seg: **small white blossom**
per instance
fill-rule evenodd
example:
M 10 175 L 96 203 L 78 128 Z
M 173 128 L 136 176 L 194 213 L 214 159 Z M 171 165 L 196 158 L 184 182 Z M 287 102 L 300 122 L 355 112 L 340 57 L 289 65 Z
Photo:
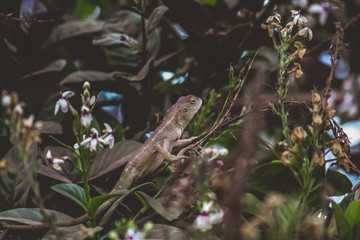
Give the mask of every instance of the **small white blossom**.
M 17 115 L 22 116 L 24 113 L 23 106 L 22 108 L 21 104 L 17 104 L 14 109 L 14 111 Z
M 132 228 L 128 228 L 125 236 L 125 240 L 143 240 L 144 238 L 143 233 Z
M 196 218 L 193 224 L 193 226 L 203 232 L 204 232 L 211 229 L 213 225 L 217 224 L 221 222 L 222 222 L 223 216 L 224 214 L 222 210 L 217 208 L 216 207 L 213 200 L 209 202 L 204 202 L 202 208 L 201 212 Z
M 109 145 L 109 148 L 112 149 L 114 145 L 115 140 L 113 132 L 115 131 L 110 127 L 111 126 L 107 123 L 104 123 L 105 129 L 103 131 L 105 134 L 101 137 L 103 140 L 104 144 Z
M 81 109 L 82 115 L 81 113 L 81 118 L 80 120 L 82 125 L 87 128 L 90 126 L 93 119 L 91 113 L 90 114 L 90 109 L 84 105 L 83 105 Z
M 60 164 L 64 163 L 64 158 L 53 158 L 50 150 L 48 150 L 46 155 L 46 159 L 53 168 L 58 171 L 61 171 L 62 169 L 60 165 Z
M 2 106 L 7 107 L 9 107 L 11 104 L 11 98 L 10 94 L 9 94 L 5 91 L 3 91 L 2 96 L 1 102 Z
M 325 3 L 317 4 L 311 4 L 311 6 L 309 8 L 309 13 L 315 15 L 319 15 L 319 23 L 324 26 L 327 20 L 330 8 L 330 3 L 328 2 L 323 2 Z
M 56 102 L 55 109 L 55 116 L 58 113 L 59 109 L 64 113 L 68 112 L 68 107 L 69 109 L 67 98 L 74 96 L 74 92 L 70 91 L 65 91 L 67 92 L 62 93 L 61 98 Z
M 306 17 L 302 16 L 300 13 L 300 11 L 292 10 L 291 11 L 293 19 L 294 17 L 293 21 L 294 25 L 297 25 L 300 29 L 304 27 L 308 24 L 308 19 L 307 21 Z
M 91 131 L 92 131 L 92 135 L 89 137 L 83 140 L 80 144 L 81 146 L 85 146 L 89 148 L 91 152 L 96 151 L 98 145 L 101 146 L 102 146 L 101 143 L 104 143 L 103 139 L 99 138 L 98 135 L 98 131 L 94 128 L 92 128 Z

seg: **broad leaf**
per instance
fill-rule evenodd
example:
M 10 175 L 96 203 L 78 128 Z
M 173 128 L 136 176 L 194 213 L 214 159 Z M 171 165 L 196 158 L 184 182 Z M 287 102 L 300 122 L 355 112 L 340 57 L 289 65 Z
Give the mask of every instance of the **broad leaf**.
M 342 240 L 348 240 L 352 239 L 352 232 L 351 225 L 348 220 L 344 213 L 338 205 L 334 202 L 332 202 L 332 206 L 335 217 L 337 229 L 339 236 Z
M 32 171 L 34 169 L 34 165 L 37 160 L 37 149 L 38 147 L 36 143 L 34 143 L 29 147 L 25 160 L 19 154 L 19 153 L 23 147 L 19 144 L 14 145 L 5 155 L 3 159 L 7 161 L 7 167 L 13 172 L 18 174 L 12 174 L 8 172 L 1 177 L 4 181 L 0 186 L 0 191 L 6 194 L 0 198 L 4 198 L 5 202 L 11 199 L 10 205 L 17 207 L 24 207 L 27 201 L 28 194 L 30 189 L 29 178 L 32 177 Z M 24 166 L 25 161 L 28 169 L 27 171 Z M 31 173 L 31 175 L 29 176 L 29 170 Z
M 349 222 L 352 227 L 356 226 L 355 225 L 360 223 L 360 200 L 356 200 L 352 202 L 351 202 L 348 207 L 347 207 L 345 212 L 345 216 Z
M 146 30 L 148 35 L 156 28 L 161 18 L 165 13 L 168 9 L 168 7 L 164 6 L 159 6 L 154 9 L 149 17 L 149 18 L 146 24 Z
M 37 121 L 36 120 L 35 125 L 38 131 L 43 134 L 61 134 L 63 133 L 62 129 L 62 125 L 59 123 L 52 121 Z
M 123 195 L 116 200 L 109 209 L 104 215 L 101 220 L 99 224 L 101 226 L 105 225 L 110 219 L 116 208 L 123 199 L 128 195 L 145 187 L 148 188 L 153 188 L 153 190 L 156 190 L 156 186 L 154 183 L 150 182 L 146 182 L 146 183 L 141 184 L 131 189 L 130 190 L 128 194 Z
M 99 37 L 99 39 L 93 41 L 94 46 L 95 45 L 108 46 L 121 45 L 124 47 L 132 48 L 135 46 L 139 47 L 138 46 L 138 44 L 139 44 L 137 40 L 125 34 L 119 33 L 108 33 Z
M 141 145 L 141 143 L 129 140 L 124 140 L 126 141 L 117 142 L 112 149 L 106 148 L 101 153 L 97 155 L 92 166 L 89 171 L 89 179 L 91 180 L 99 177 L 111 171 L 116 169 L 124 164 L 130 159 L 125 156 L 138 149 Z
M 61 85 L 72 83 L 82 83 L 86 81 L 90 82 L 105 81 L 114 81 L 110 74 L 104 72 L 90 71 L 76 71 L 78 72 L 74 72 L 69 75 L 60 82 L 60 86 Z
M 72 184 L 73 182 L 69 179 L 62 175 L 54 169 L 50 167 L 42 165 L 40 165 L 40 167 L 38 171 L 39 174 L 43 175 L 56 180 L 66 183 Z
M 78 204 L 86 211 L 89 209 L 87 209 L 88 203 L 86 197 L 85 192 L 83 188 L 75 184 L 71 184 L 63 183 L 62 184 L 58 184 L 51 187 L 51 189 L 64 196 L 67 197 L 72 200 Z
M 102 227 L 98 227 L 92 228 L 86 227 L 86 231 L 84 231 L 83 225 L 74 225 L 76 226 L 66 227 L 60 227 L 56 228 L 56 232 L 53 231 L 49 231 L 46 235 L 41 238 L 41 240 L 56 240 L 54 239 L 63 240 L 82 240 L 89 239 L 89 232 L 97 233 L 103 229 Z
M 182 213 L 184 208 L 181 203 L 181 202 L 176 199 L 169 199 L 169 197 L 165 196 L 155 199 L 143 192 L 138 192 L 149 205 L 158 213 L 162 216 L 169 221 L 172 221 L 178 218 L 181 213 Z
M 70 21 L 59 25 L 53 29 L 49 37 L 46 41 L 43 46 L 43 48 L 47 48 L 48 46 L 68 38 L 74 37 L 86 34 L 95 33 L 101 31 L 104 25 L 104 22 L 100 21 Z
M 135 75 L 128 72 L 114 72 L 110 74 L 115 78 L 120 78 L 125 79 L 129 81 L 140 81 L 145 79 L 149 71 L 149 69 L 153 61 L 153 59 L 151 59 L 147 61 L 147 62 L 137 74 L 135 74 Z
M 176 227 L 163 224 L 154 224 L 154 225 L 151 231 L 147 234 L 145 239 L 152 240 L 161 240 L 165 239 L 180 240 L 190 240 L 191 238 L 189 234 L 185 231 L 181 229 Z
M 21 79 L 22 80 L 23 80 L 36 76 L 47 73 L 52 72 L 59 72 L 63 70 L 65 68 L 66 64 L 66 60 L 62 59 L 60 59 L 51 63 L 44 68 L 40 70 L 33 72 L 29 74 L 24 75 Z
M 268 163 L 262 164 L 250 172 L 249 179 L 249 187 L 259 192 L 264 193 L 269 193 L 274 191 L 278 191 L 284 193 L 297 192 L 299 189 L 299 185 L 292 173 L 291 170 L 286 167 L 282 164 L 280 160 L 275 160 Z
M 351 192 L 352 184 L 350 180 L 343 174 L 338 171 L 330 169 L 329 169 L 326 175 L 327 183 L 331 186 L 333 191 L 331 194 L 332 196 L 336 196 L 343 195 L 347 193 Z
M 131 192 L 128 190 L 122 190 L 115 193 L 113 193 L 97 196 L 90 199 L 88 206 L 88 212 L 90 216 L 93 216 L 96 212 L 97 210 L 103 203 L 112 198 L 123 195 L 127 195 Z
M 42 224 L 43 217 L 38 208 L 15 208 L 17 209 L 13 209 L 5 211 L 0 213 L 0 220 L 3 220 L 16 222 L 20 223 L 33 225 Z M 60 212 L 52 210 L 44 209 L 44 210 L 48 215 L 52 215 L 56 217 L 55 219 L 55 223 L 64 221 L 72 219 L 73 218 L 69 216 Z

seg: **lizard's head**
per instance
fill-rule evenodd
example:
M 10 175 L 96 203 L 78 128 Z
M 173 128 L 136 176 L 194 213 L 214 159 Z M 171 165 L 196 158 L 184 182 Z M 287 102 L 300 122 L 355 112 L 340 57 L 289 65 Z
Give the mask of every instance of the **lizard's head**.
M 188 96 L 183 96 L 178 99 L 176 104 L 178 107 L 177 106 L 178 116 L 178 123 L 182 126 L 186 126 L 188 123 L 198 111 L 200 108 L 202 104 L 202 100 L 200 98 L 193 95 L 186 95 Z

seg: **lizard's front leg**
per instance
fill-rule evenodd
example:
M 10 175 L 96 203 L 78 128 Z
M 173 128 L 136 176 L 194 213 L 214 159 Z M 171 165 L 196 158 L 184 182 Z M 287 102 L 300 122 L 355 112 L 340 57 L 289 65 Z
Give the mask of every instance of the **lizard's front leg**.
M 156 144 L 155 147 L 156 151 L 160 153 L 166 160 L 171 161 L 176 161 L 186 158 L 188 159 L 190 157 L 184 156 L 176 156 L 172 154 L 164 148 L 162 147 L 158 144 Z

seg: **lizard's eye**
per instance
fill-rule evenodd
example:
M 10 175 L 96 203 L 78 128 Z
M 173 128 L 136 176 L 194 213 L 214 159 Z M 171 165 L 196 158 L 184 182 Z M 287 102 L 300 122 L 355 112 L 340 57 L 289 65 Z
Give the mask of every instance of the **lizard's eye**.
M 190 102 L 193 104 L 197 103 L 196 102 L 196 100 L 193 96 L 191 99 L 190 97 Z

